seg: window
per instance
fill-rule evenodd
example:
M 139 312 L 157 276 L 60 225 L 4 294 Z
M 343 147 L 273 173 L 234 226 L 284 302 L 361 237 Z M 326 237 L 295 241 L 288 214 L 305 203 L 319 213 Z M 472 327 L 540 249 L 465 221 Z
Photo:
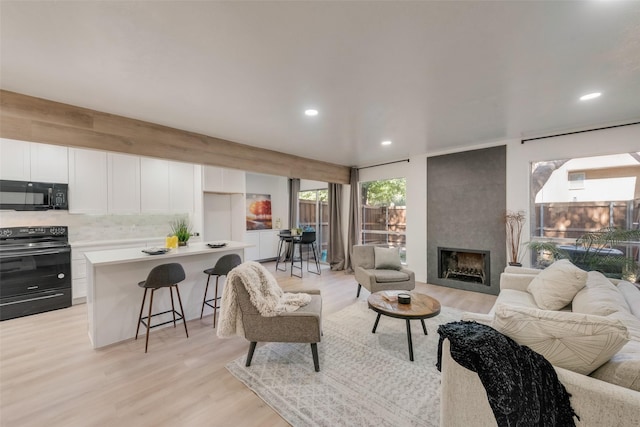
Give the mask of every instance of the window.
M 578 266 L 584 269 L 598 270 L 613 277 L 628 273 L 632 276 L 636 276 L 640 258 L 640 244 L 637 237 L 640 233 L 640 153 L 633 152 L 615 155 L 537 162 L 531 165 L 531 235 L 534 240 L 551 243 L 553 250 L 560 248 L 565 254 L 554 253 L 553 257 L 567 257 L 577 264 L 589 258 L 598 262 Z M 544 267 L 550 260 L 540 259 L 540 252 L 532 254 L 534 263 Z M 624 263 L 624 259 L 631 260 L 633 263 Z
M 584 189 L 584 185 L 585 175 L 587 175 L 583 172 L 569 172 L 568 175 L 569 190 L 575 190 Z
M 638 205 L 640 201 L 640 153 L 626 153 L 616 155 L 538 162 L 532 163 L 532 208 L 535 221 L 531 221 L 533 236 L 566 239 L 575 239 L 587 232 L 596 231 L 605 227 L 638 228 Z
M 318 190 L 302 191 L 298 193 L 298 226 L 303 229 L 313 229 L 316 233 L 316 243 L 318 247 L 321 262 L 326 262 L 329 236 L 328 189 L 320 189 Z
M 393 179 L 365 182 L 360 183 L 361 229 L 361 242 L 365 244 L 400 248 L 401 261 L 406 263 L 406 181 L 403 177 Z

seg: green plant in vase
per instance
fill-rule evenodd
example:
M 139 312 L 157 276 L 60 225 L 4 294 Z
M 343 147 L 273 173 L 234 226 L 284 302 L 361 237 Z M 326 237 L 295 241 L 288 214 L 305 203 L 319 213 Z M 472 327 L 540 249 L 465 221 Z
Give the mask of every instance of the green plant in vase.
M 171 230 L 174 235 L 178 238 L 178 242 L 179 246 L 186 246 L 188 241 L 191 236 L 191 225 L 188 219 L 184 218 L 179 218 L 174 220 L 171 224 Z

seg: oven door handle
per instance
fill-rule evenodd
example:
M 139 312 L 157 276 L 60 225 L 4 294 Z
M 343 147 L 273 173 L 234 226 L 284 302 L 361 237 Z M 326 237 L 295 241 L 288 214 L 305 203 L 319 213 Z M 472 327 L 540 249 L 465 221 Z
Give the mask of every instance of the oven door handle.
M 52 255 L 68 253 L 70 252 L 70 248 L 62 248 L 58 249 L 50 249 L 28 250 L 0 252 L 0 259 L 5 259 L 19 257 L 39 255 Z
M 6 306 L 15 304 L 19 304 L 28 302 L 41 300 L 55 298 L 62 296 L 64 296 L 64 293 L 55 293 L 57 294 L 48 295 L 39 297 L 23 299 L 21 300 L 3 303 L 0 303 L 0 307 L 2 306 Z

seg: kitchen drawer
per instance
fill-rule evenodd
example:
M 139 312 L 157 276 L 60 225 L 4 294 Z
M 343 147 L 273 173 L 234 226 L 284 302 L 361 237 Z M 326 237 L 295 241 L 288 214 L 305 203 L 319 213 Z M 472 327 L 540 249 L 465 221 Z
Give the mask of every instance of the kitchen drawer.
M 83 255 L 83 259 L 72 259 L 72 277 L 73 279 L 82 278 L 86 277 L 86 260 Z

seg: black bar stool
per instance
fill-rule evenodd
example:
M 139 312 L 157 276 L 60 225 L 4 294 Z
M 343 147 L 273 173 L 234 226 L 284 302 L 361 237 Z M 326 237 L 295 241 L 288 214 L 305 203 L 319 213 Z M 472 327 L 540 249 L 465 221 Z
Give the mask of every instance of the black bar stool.
M 154 267 L 150 272 L 146 280 L 138 283 L 138 286 L 144 288 L 144 294 L 140 311 L 135 339 L 137 340 L 140 324 L 146 325 L 146 334 L 145 353 L 147 353 L 149 339 L 150 329 L 173 322 L 175 329 L 177 320 L 182 320 L 184 325 L 186 335 L 188 339 L 188 332 L 178 287 L 178 283 L 184 280 L 186 276 L 183 267 L 178 263 L 169 263 Z M 166 287 L 169 287 L 172 309 L 160 313 L 152 314 L 153 297 L 156 290 Z M 151 318 L 172 312 L 173 320 L 160 323 L 151 326 Z M 148 289 L 151 289 L 148 316 L 142 316 Z M 180 308 L 180 313 L 175 310 L 173 294 L 172 289 L 175 288 Z
M 288 259 L 292 257 L 292 245 L 293 237 L 290 230 L 282 230 L 279 234 L 280 239 L 279 242 L 277 257 L 276 262 L 276 270 L 284 271 L 288 270 L 286 264 Z M 279 269 L 279 264 L 281 261 L 284 262 L 284 269 Z
M 308 232 L 303 232 L 299 238 L 293 240 L 293 247 L 291 263 L 291 275 L 302 278 L 302 266 L 303 262 L 302 253 L 302 247 L 303 245 L 307 247 L 307 255 L 306 259 L 307 263 L 307 271 L 316 274 L 320 275 L 321 271 L 316 249 L 316 231 L 310 231 Z M 309 268 L 310 254 L 313 253 L 313 257 L 316 265 L 316 271 L 310 270 Z M 293 271 L 295 268 L 300 270 L 300 276 L 297 276 Z M 296 250 L 296 245 L 298 248 L 298 257 L 295 256 Z M 301 262 L 299 266 L 295 265 L 297 261 Z
M 221 257 L 216 263 L 214 267 L 203 271 L 208 275 L 201 312 L 201 318 L 202 320 L 205 305 L 206 305 L 214 309 L 213 318 L 213 327 L 216 328 L 216 318 L 217 310 L 220 306 L 219 301 L 221 297 L 218 296 L 218 281 L 221 276 L 227 276 L 231 270 L 242 263 L 242 260 L 240 256 L 236 254 L 229 254 Z M 214 298 L 207 299 L 208 288 L 210 279 L 212 275 L 216 275 L 215 291 Z

